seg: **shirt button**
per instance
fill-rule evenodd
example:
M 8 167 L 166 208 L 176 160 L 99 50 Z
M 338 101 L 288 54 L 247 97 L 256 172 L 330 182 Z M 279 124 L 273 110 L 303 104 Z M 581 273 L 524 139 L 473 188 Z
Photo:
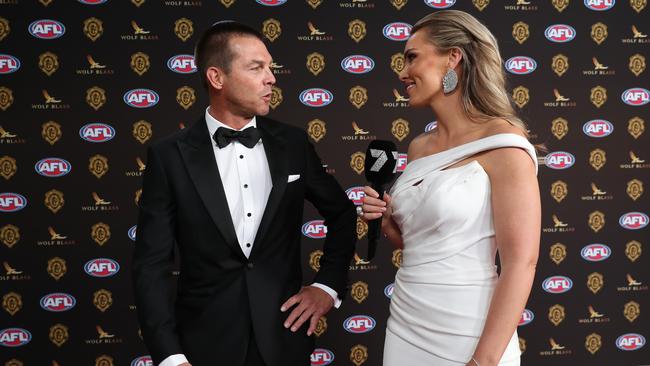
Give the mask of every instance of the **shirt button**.
M 242 155 L 240 155 L 239 158 L 242 159 L 245 157 Z
M 251 247 L 251 243 L 246 243 L 246 247 L 250 248 Z
M 254 265 L 252 262 L 248 262 L 247 264 L 247 268 L 250 269 L 251 269 L 255 266 Z
M 248 188 L 248 184 L 244 184 L 244 188 Z
M 250 217 L 252 216 L 252 213 L 247 213 L 247 216 Z

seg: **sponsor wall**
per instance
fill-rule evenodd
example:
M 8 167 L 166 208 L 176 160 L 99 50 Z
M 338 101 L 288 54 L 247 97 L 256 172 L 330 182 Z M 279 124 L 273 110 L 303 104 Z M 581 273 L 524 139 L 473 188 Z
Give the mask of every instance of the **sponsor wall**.
M 402 51 L 412 25 L 425 14 L 444 8 L 467 10 L 486 24 L 498 38 L 514 106 L 530 127 L 533 142 L 545 144 L 549 154 L 541 153 L 539 177 L 543 206 L 540 258 L 533 290 L 518 327 L 523 365 L 638 365 L 650 362 L 647 319 L 649 269 L 647 253 L 649 201 L 643 187 L 648 183 L 650 164 L 646 126 L 650 96 L 646 60 L 650 46 L 647 0 L 502 0 L 212 0 L 208 1 L 96 0 L 1 0 L 0 5 L 0 127 L 0 291 L 0 365 L 151 365 L 139 333 L 130 281 L 130 263 L 137 229 L 135 225 L 147 144 L 190 124 L 203 115 L 207 100 L 197 76 L 192 54 L 199 33 L 216 20 L 238 19 L 262 30 L 275 61 L 273 68 L 277 81 L 272 100 L 271 117 L 302 127 L 309 133 L 329 172 L 337 178 L 355 204 L 361 203 L 365 149 L 371 139 L 392 139 L 399 145 L 399 170 L 406 168 L 408 143 L 415 135 L 436 128 L 435 117 L 427 110 L 409 110 L 407 96 L 396 74 L 405 66 Z M 359 246 L 350 268 L 350 291 L 342 307 L 320 320 L 312 365 L 381 365 L 383 340 L 394 275 L 401 262 L 401 253 L 383 241 L 373 262 L 365 260 L 367 225 L 358 222 Z M 306 281 L 318 270 L 322 241 L 328 230 L 315 210 L 308 206 L 302 227 Z

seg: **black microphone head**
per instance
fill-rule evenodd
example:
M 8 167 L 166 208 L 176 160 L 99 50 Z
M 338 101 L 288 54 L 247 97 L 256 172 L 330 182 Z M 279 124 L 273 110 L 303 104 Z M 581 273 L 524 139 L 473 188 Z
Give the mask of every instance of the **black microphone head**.
M 397 157 L 398 154 L 396 146 L 392 141 L 380 140 L 373 140 L 369 145 L 365 157 L 365 178 L 374 185 L 381 186 L 391 181 L 394 177 L 396 171 Z

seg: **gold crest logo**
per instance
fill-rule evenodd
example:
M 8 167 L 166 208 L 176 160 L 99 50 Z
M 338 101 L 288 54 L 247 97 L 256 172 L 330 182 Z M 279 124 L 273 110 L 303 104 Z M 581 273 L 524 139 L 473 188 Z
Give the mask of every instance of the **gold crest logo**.
M 565 318 L 565 309 L 562 305 L 556 304 L 549 308 L 548 317 L 549 321 L 556 326 L 558 326 Z
M 351 362 L 355 364 L 355 366 L 361 366 L 368 358 L 368 348 L 362 345 L 358 344 L 351 348 L 350 357 Z
M 348 34 L 352 40 L 358 43 L 363 39 L 364 39 L 367 33 L 366 28 L 366 23 L 358 19 L 355 19 L 348 23 Z
M 316 272 L 318 272 L 320 268 L 320 259 L 324 253 L 320 250 L 317 250 L 310 253 L 309 264 L 312 269 Z
M 149 56 L 142 52 L 137 52 L 131 56 L 131 61 L 130 65 L 132 70 L 141 76 L 146 72 L 147 72 L 150 67 L 150 63 Z
M 606 158 L 606 153 L 604 150 L 600 149 L 595 149 L 590 152 L 589 164 L 597 171 L 600 170 L 606 163 L 607 159 Z
M 625 253 L 629 260 L 633 262 L 634 262 L 641 256 L 642 252 L 642 245 L 639 241 L 634 240 L 629 242 L 626 245 Z
M 66 262 L 63 258 L 55 257 L 48 260 L 47 269 L 48 274 L 57 281 L 61 278 L 67 273 L 67 269 Z
M 598 22 L 598 23 L 593 24 L 591 28 L 591 38 L 599 45 L 603 43 L 607 37 L 608 35 L 608 30 L 607 26 L 603 23 L 602 22 Z
M 560 117 L 553 120 L 552 123 L 551 131 L 555 137 L 559 140 L 561 140 L 568 132 L 569 127 L 568 125 L 568 121 L 565 119 Z
M 399 75 L 404 68 L 405 66 L 405 62 L 404 55 L 401 53 L 397 53 L 391 56 L 391 61 L 390 66 L 393 71 L 398 75 Z
M 57 55 L 49 51 L 39 55 L 39 61 L 38 65 L 41 71 L 42 71 L 48 76 L 50 76 L 59 69 L 59 64 Z
M 318 337 L 325 333 L 328 327 L 327 323 L 327 319 L 325 316 L 321 316 L 318 321 L 316 327 L 315 331 L 314 329 L 314 334 Z
M 587 286 L 591 292 L 595 294 L 601 290 L 604 285 L 604 280 L 603 275 L 597 272 L 595 272 L 588 275 L 587 284 Z
M 401 10 L 401 8 L 409 1 L 407 0 L 390 0 L 391 5 L 393 5 L 397 10 Z
M 277 19 L 269 18 L 263 22 L 262 32 L 264 36 L 272 42 L 276 40 L 282 33 L 281 24 Z
M 12 104 L 14 100 L 12 90 L 3 86 L 1 87 L 0 88 L 0 108 L 4 111 L 8 109 Z
M 63 207 L 65 203 L 63 192 L 53 189 L 45 193 L 44 205 L 54 213 L 56 213 Z
M 44 140 L 53 145 L 62 137 L 61 125 L 53 121 L 48 121 L 42 125 L 42 130 L 41 134 Z
M 189 19 L 185 18 L 181 18 L 176 20 L 174 24 L 174 32 L 178 38 L 184 42 L 188 40 L 193 34 L 194 29 L 193 28 L 193 22 Z
M 556 9 L 559 12 L 561 12 L 566 9 L 566 8 L 569 4 L 569 0 L 552 0 L 552 4 Z
M 359 110 L 368 100 L 367 89 L 361 86 L 357 85 L 350 89 L 349 97 L 349 101 Z
M 369 295 L 368 284 L 364 282 L 360 281 L 358 281 L 351 285 L 351 295 L 352 297 L 356 302 L 360 304 L 367 299 L 368 295 Z
M 472 1 L 474 5 L 479 11 L 483 11 L 489 4 L 489 0 L 474 0 Z
M 635 201 L 643 194 L 644 190 L 643 186 L 643 182 L 637 179 L 633 179 L 627 183 L 627 187 L 626 191 L 629 197 Z
M 0 158 L 0 176 L 1 176 L 7 180 L 8 180 L 16 173 L 17 169 L 16 160 L 13 158 L 9 156 L 4 156 Z
M 401 268 L 400 267 L 402 263 L 402 251 L 401 249 L 397 249 L 392 252 L 392 256 L 391 260 L 393 265 L 397 268 Z
M 227 8 L 228 8 L 233 4 L 235 3 L 235 0 L 220 0 L 220 3 L 226 7 Z
M 552 261 L 558 265 L 566 258 L 567 254 L 566 246 L 560 243 L 554 243 L 550 248 L 550 250 L 549 255 Z
M 103 25 L 102 21 L 94 17 L 86 19 L 83 23 L 83 29 L 84 33 L 88 38 L 94 42 L 103 34 Z
M 325 69 L 325 59 L 323 55 L 319 53 L 315 52 L 307 55 L 306 64 L 308 70 L 315 76 L 316 76 Z
M 134 201 L 136 206 L 139 206 L 139 202 L 142 194 L 142 189 L 138 189 L 135 193 L 134 197 Z
M 644 120 L 638 117 L 632 117 L 628 122 L 628 133 L 636 139 L 644 133 L 645 129 Z
M 647 4 L 647 0 L 630 0 L 630 5 L 634 11 L 635 10 L 638 14 L 639 13 L 645 8 Z
M 522 44 L 529 38 L 530 34 L 529 30 L 529 26 L 528 24 L 521 21 L 519 21 L 514 24 L 513 23 L 512 31 L 512 35 L 515 40 L 520 44 Z
M 602 345 L 602 341 L 601 336 L 595 333 L 592 333 L 587 336 L 585 340 L 585 348 L 593 355 L 600 349 Z
M 10 360 L 5 363 L 5 366 L 23 366 L 23 362 L 14 358 Z
M 595 211 L 591 213 L 590 212 L 589 217 L 588 224 L 593 231 L 596 232 L 600 231 L 604 226 L 605 224 L 605 216 L 602 212 L 598 211 Z
M 61 324 L 56 324 L 50 328 L 49 334 L 49 338 L 53 344 L 59 347 L 63 345 L 69 338 L 68 327 Z
M 568 192 L 568 185 L 564 182 L 559 180 L 551 184 L 551 195 L 558 203 L 562 201 L 567 196 Z
M 101 289 L 95 292 L 94 291 L 93 303 L 98 310 L 104 312 L 111 306 L 113 302 L 112 298 L 112 294 L 109 290 Z
M 624 305 L 624 308 L 623 313 L 625 317 L 629 322 L 633 322 L 637 319 L 640 314 L 640 304 L 634 301 L 630 301 Z
M 644 72 L 646 68 L 645 57 L 640 54 L 636 54 L 631 56 L 630 56 L 628 65 L 629 69 L 634 75 L 638 77 L 640 74 Z
M 530 100 L 529 89 L 523 86 L 517 86 L 519 87 L 514 88 L 512 92 L 512 97 L 515 103 L 519 108 L 523 108 L 529 101 Z
M 351 155 L 350 166 L 356 173 L 360 175 L 364 170 L 365 166 L 365 153 L 359 151 L 357 152 L 356 152 Z
M 109 168 L 108 162 L 107 158 L 103 156 L 98 154 L 93 156 L 89 159 L 89 167 L 88 165 L 89 170 L 93 175 L 99 179 L 107 173 Z
M 21 310 L 22 306 L 22 300 L 21 296 L 17 293 L 13 292 L 9 292 L 3 296 L 3 300 L 2 303 L 4 310 L 8 312 L 12 316 L 16 314 L 17 312 Z
M 95 242 L 101 246 L 105 244 L 110 238 L 111 234 L 109 225 L 100 222 L 95 224 L 91 227 L 91 237 Z
M 8 248 L 12 248 L 20 239 L 20 235 L 19 228 L 10 224 L 8 224 L 0 228 L 0 239 Z
M 520 337 L 519 338 L 519 348 L 521 353 L 524 353 L 526 349 L 526 340 Z
M 365 236 L 367 235 L 368 231 L 368 225 L 365 221 L 360 219 L 361 218 L 357 218 L 356 229 L 357 236 L 358 240 L 360 240 Z
M 114 366 L 113 359 L 112 357 L 106 355 L 102 355 L 95 359 L 95 366 Z M 139 1 L 144 2 L 144 0 L 131 0 L 134 1 Z
M 401 118 L 398 118 L 392 122 L 391 131 L 391 132 L 395 138 L 401 142 L 410 133 L 409 122 Z
M 314 119 L 308 123 L 307 130 L 308 134 L 315 142 L 319 142 L 326 134 L 327 131 L 325 122 L 319 119 Z
M 1 41 L 9 34 L 11 29 L 10 26 L 9 22 L 7 19 L 0 17 L 0 41 Z
M 590 97 L 591 102 L 598 108 L 600 108 L 607 100 L 607 91 L 604 87 L 600 86 L 595 86 L 597 87 L 591 88 Z
M 132 133 L 134 138 L 139 142 L 143 144 L 149 140 L 152 136 L 152 125 L 148 122 L 144 120 L 139 120 L 133 124 L 133 128 Z
M 184 86 L 177 89 L 176 102 L 177 100 L 178 104 L 186 110 L 190 108 L 194 103 L 196 101 L 195 90 L 188 86 Z
M 146 0 L 131 0 L 131 1 L 136 7 L 140 7 L 141 5 L 145 3 Z
M 568 70 L 569 66 L 569 62 L 568 57 L 562 54 L 557 54 L 559 55 L 555 55 L 552 59 L 552 68 L 555 73 L 560 77 Z
M 105 90 L 97 86 L 93 86 L 87 90 L 86 97 L 86 102 L 95 110 L 97 110 L 103 106 L 106 102 L 106 95 Z
M 273 109 L 277 108 L 282 102 L 283 100 L 282 91 L 279 87 L 273 86 L 272 89 L 272 93 L 270 103 L 270 107 Z

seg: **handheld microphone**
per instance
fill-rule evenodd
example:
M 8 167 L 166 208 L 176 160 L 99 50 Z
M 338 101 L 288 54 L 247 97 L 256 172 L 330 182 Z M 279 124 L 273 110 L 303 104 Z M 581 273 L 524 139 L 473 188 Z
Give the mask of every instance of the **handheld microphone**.
M 379 198 L 383 198 L 384 188 L 386 184 L 392 181 L 396 173 L 398 152 L 396 146 L 393 142 L 384 140 L 374 140 L 369 145 L 366 152 L 364 166 L 365 164 L 365 176 L 371 187 L 380 194 Z M 380 234 L 381 220 L 375 219 L 368 222 L 368 255 L 367 259 L 370 260 L 374 257 L 376 251 L 377 243 Z

